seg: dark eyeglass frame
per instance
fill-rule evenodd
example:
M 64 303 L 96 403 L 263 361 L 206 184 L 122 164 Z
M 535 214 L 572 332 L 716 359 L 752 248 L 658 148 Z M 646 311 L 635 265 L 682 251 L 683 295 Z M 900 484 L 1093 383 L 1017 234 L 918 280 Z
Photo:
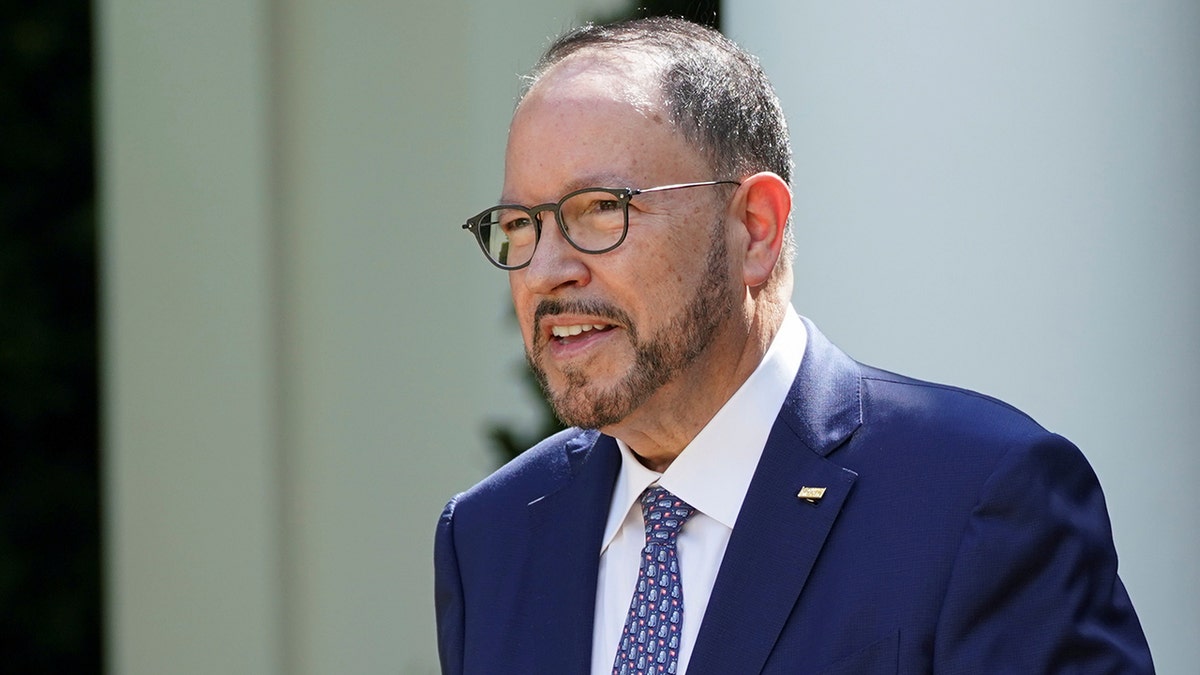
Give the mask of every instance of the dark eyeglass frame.
M 629 203 L 635 197 L 642 194 L 689 188 L 722 185 L 742 185 L 738 180 L 714 180 L 701 182 L 673 184 L 640 189 L 628 188 L 588 187 L 573 191 L 565 195 L 557 202 L 545 203 L 530 207 L 513 204 L 501 204 L 487 209 L 468 219 L 462 228 L 473 233 L 486 259 L 498 268 L 508 271 L 521 269 L 529 265 L 540 241 L 542 230 L 541 214 L 548 211 L 554 214 L 557 225 L 565 240 L 575 249 L 585 254 L 600 254 L 608 252 L 620 246 L 627 237 L 629 226 Z M 624 223 L 621 235 L 615 243 L 600 249 L 593 250 L 582 247 L 573 240 L 565 228 L 561 214 L 561 207 L 573 197 L 588 192 L 603 192 L 613 195 L 622 207 Z M 492 257 L 481 232 L 482 218 L 499 209 L 510 209 L 522 211 L 528 214 L 535 228 L 535 240 L 530 259 L 518 265 L 504 265 Z

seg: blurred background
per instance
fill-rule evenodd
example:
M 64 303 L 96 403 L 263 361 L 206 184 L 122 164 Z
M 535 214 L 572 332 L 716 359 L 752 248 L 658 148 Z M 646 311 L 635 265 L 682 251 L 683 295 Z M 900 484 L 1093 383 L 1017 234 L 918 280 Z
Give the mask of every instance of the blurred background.
M 269 1 L 43 0 L 0 3 L 0 645 L 5 672 L 216 673 L 435 673 L 431 556 L 433 527 L 444 503 L 552 423 L 527 380 L 503 274 L 488 265 L 460 223 L 499 193 L 506 130 L 520 78 L 553 35 L 584 21 L 659 10 L 709 20 L 760 57 L 789 114 L 796 157 L 797 307 L 852 356 L 877 366 L 999 395 L 1082 446 L 1105 488 L 1125 580 L 1162 673 L 1189 673 L 1200 660 L 1200 452 L 1200 49 L 1200 6 L 1191 0 L 1015 2 L 1006 3 L 731 0 L 633 4 L 622 0 Z

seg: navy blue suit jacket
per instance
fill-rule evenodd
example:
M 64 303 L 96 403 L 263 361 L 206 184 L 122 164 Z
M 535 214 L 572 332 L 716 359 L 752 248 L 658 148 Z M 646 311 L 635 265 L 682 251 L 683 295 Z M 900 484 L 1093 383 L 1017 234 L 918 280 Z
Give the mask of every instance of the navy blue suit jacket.
M 774 673 L 1141 673 L 1154 671 L 1145 638 L 1121 581 L 1103 496 L 1094 473 L 1075 446 L 1004 403 L 969 391 L 912 380 L 855 363 L 805 321 L 809 338 L 801 369 L 769 436 L 729 542 L 691 657 L 688 675 Z M 436 599 L 440 656 L 444 673 L 588 673 L 599 550 L 620 457 L 613 438 L 573 428 L 545 440 L 446 505 L 436 535 Z M 796 497 L 802 486 L 827 488 L 815 504 Z

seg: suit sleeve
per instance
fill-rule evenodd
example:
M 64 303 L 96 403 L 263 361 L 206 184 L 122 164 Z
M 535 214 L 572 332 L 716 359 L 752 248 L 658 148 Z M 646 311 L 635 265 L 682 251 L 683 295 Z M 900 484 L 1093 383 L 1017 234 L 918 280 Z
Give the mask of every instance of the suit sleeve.
M 1117 559 L 1103 496 L 1096 476 L 1079 451 L 1062 437 L 1047 435 L 1032 444 L 1006 453 L 988 480 L 963 534 L 939 620 L 934 648 L 936 673 L 1002 672 L 1007 673 L 1153 673 L 1153 668 L 1147 643 L 1127 593 L 1117 575 Z
M 463 671 L 464 639 L 464 606 L 463 591 L 453 533 L 453 519 L 456 497 L 447 504 L 440 517 L 435 538 L 435 598 L 439 657 L 443 675 L 460 675 Z

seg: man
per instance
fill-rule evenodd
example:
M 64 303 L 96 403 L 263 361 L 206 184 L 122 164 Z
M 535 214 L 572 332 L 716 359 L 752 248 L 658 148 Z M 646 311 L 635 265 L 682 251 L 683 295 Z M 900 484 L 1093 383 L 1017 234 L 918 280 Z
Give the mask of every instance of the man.
M 547 439 L 447 505 L 438 527 L 436 552 L 439 648 L 446 673 L 943 673 L 1152 672 L 1149 650 L 1117 571 L 1108 518 L 1096 478 L 1076 448 L 1001 402 L 970 392 L 914 380 L 854 363 L 791 309 L 790 149 L 782 111 L 756 60 L 713 31 L 679 20 L 652 19 L 572 31 L 553 44 L 537 66 L 510 125 L 502 202 L 467 221 L 489 260 L 507 271 L 528 360 L 560 419 L 576 427 Z

